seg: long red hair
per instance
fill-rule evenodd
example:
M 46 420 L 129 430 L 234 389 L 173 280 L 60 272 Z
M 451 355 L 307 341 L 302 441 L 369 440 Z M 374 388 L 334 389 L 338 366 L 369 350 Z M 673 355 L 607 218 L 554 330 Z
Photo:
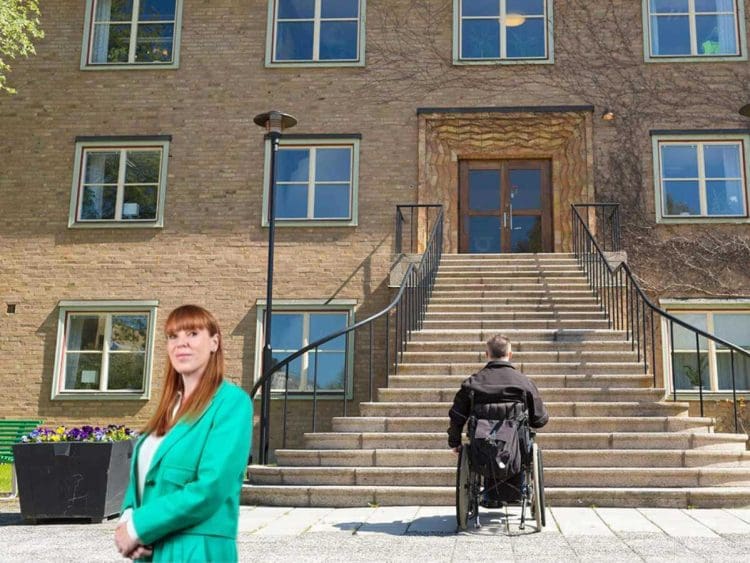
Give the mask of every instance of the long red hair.
M 168 336 L 182 331 L 206 329 L 211 336 L 218 336 L 218 346 L 216 351 L 212 353 L 205 371 L 201 377 L 197 387 L 188 398 L 183 400 L 177 412 L 172 414 L 178 398 L 178 393 L 184 394 L 183 378 L 174 368 L 168 356 L 164 384 L 158 406 L 156 411 L 142 432 L 162 436 L 183 417 L 192 418 L 199 416 L 211 400 L 224 377 L 224 360 L 222 336 L 217 320 L 211 313 L 202 307 L 188 304 L 178 307 L 171 312 L 165 323 L 165 334 Z

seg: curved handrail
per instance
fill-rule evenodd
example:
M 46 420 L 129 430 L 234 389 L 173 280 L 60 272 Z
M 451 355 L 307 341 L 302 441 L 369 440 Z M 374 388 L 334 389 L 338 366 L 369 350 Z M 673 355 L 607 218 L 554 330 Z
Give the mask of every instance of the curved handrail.
M 669 321 L 670 352 L 672 356 L 672 374 L 673 399 L 677 400 L 674 341 L 674 323 L 695 334 L 699 400 L 701 417 L 704 411 L 703 386 L 703 371 L 701 359 L 700 337 L 720 345 L 730 354 L 733 405 L 735 431 L 738 432 L 738 414 L 734 354 L 739 354 L 750 360 L 750 352 L 726 340 L 692 325 L 667 312 L 652 302 L 638 284 L 632 271 L 626 263 L 622 262 L 613 269 L 577 207 L 591 207 L 585 204 L 572 204 L 574 254 L 582 265 L 592 287 L 610 323 L 614 316 L 614 325 L 624 325 L 627 339 L 631 341 L 634 350 L 636 341 L 639 363 L 642 346 L 644 373 L 648 370 L 648 341 L 646 308 L 650 309 L 651 321 L 651 354 L 654 383 L 656 385 L 656 362 L 654 313 Z M 621 289 L 622 272 L 625 278 L 625 295 L 626 303 L 623 309 Z M 632 303 L 630 298 L 632 290 L 643 305 L 638 302 Z M 595 256 L 593 266 L 590 259 L 585 257 L 583 253 Z M 619 286 L 610 283 L 615 276 L 620 282 Z M 582 244 L 579 236 L 586 237 Z
M 638 284 L 631 270 L 625 262 L 621 262 L 617 267 L 612 268 L 603 253 L 595 238 L 583 220 L 576 208 L 578 204 L 573 204 L 572 206 L 575 213 L 582 222 L 582 226 L 591 239 L 591 241 L 611 274 L 616 274 L 619 270 L 623 270 L 633 282 L 634 288 L 647 305 L 653 310 L 669 320 L 697 333 L 701 336 L 710 339 L 738 352 L 750 358 L 750 353 L 742 348 L 710 333 L 706 332 L 675 317 L 652 302 L 642 290 Z
M 405 273 L 396 296 L 387 307 L 365 319 L 329 335 L 325 336 L 293 353 L 271 367 L 266 373 L 261 376 L 252 389 L 250 395 L 252 399 L 260 387 L 274 375 L 293 361 L 311 350 L 345 334 L 353 331 L 385 315 L 398 305 L 407 287 L 411 276 L 414 271 L 423 271 L 424 264 L 428 255 L 428 250 L 434 239 L 442 218 L 442 205 L 434 205 L 430 207 L 439 207 L 439 213 L 431 232 L 418 267 L 411 263 Z
M 386 314 L 398 305 L 407 286 L 407 281 L 415 267 L 413 263 L 409 265 L 405 274 L 396 297 L 387 307 L 365 319 L 348 326 L 336 332 L 323 337 L 312 343 L 300 349 L 276 364 L 256 382 L 250 393 L 251 398 L 254 397 L 258 390 L 268 378 L 282 369 L 287 365 L 311 350 L 373 321 Z

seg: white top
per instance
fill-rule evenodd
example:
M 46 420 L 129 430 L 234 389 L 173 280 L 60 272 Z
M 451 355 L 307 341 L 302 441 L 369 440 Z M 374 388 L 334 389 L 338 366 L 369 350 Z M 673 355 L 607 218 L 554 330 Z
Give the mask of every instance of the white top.
M 158 436 L 150 434 L 144 439 L 139 448 L 138 453 L 136 472 L 137 476 L 137 489 L 139 498 L 142 497 L 147 474 L 151 466 L 155 454 L 169 431 L 162 436 Z M 137 540 L 138 536 L 132 518 L 132 509 L 128 508 L 122 514 L 119 521 L 127 523 L 127 529 L 130 536 Z M 178 392 L 178 399 L 172 413 L 173 417 L 180 408 L 182 396 Z

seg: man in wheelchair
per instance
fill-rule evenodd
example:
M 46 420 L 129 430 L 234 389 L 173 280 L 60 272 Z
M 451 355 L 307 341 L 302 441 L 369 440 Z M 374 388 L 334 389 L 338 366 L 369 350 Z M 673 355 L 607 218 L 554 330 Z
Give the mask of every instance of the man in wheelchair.
M 484 487 L 479 505 L 489 508 L 496 508 L 503 504 L 521 501 L 524 475 L 519 466 L 519 454 L 513 459 L 512 447 L 519 453 L 530 447 L 528 427 L 539 428 L 545 425 L 549 418 L 538 389 L 528 377 L 516 370 L 510 362 L 512 355 L 511 344 L 507 336 L 495 335 L 487 341 L 486 355 L 488 362 L 483 369 L 463 381 L 449 412 L 450 424 L 448 431 L 448 445 L 458 454 L 461 450 L 463 426 L 469 421 L 468 433 L 471 443 L 470 462 L 474 470 L 484 476 Z M 496 449 L 482 450 L 483 444 L 491 444 Z

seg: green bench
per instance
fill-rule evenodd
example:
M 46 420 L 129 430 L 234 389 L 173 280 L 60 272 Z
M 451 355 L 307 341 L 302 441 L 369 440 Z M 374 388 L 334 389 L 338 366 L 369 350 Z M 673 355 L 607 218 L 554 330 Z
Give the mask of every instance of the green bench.
M 0 421 L 0 464 L 11 464 L 11 493 L 14 497 L 16 493 L 16 487 L 15 472 L 12 466 L 14 461 L 12 447 L 16 443 L 20 441 L 21 437 L 43 423 L 41 420 L 21 419 L 6 419 Z

